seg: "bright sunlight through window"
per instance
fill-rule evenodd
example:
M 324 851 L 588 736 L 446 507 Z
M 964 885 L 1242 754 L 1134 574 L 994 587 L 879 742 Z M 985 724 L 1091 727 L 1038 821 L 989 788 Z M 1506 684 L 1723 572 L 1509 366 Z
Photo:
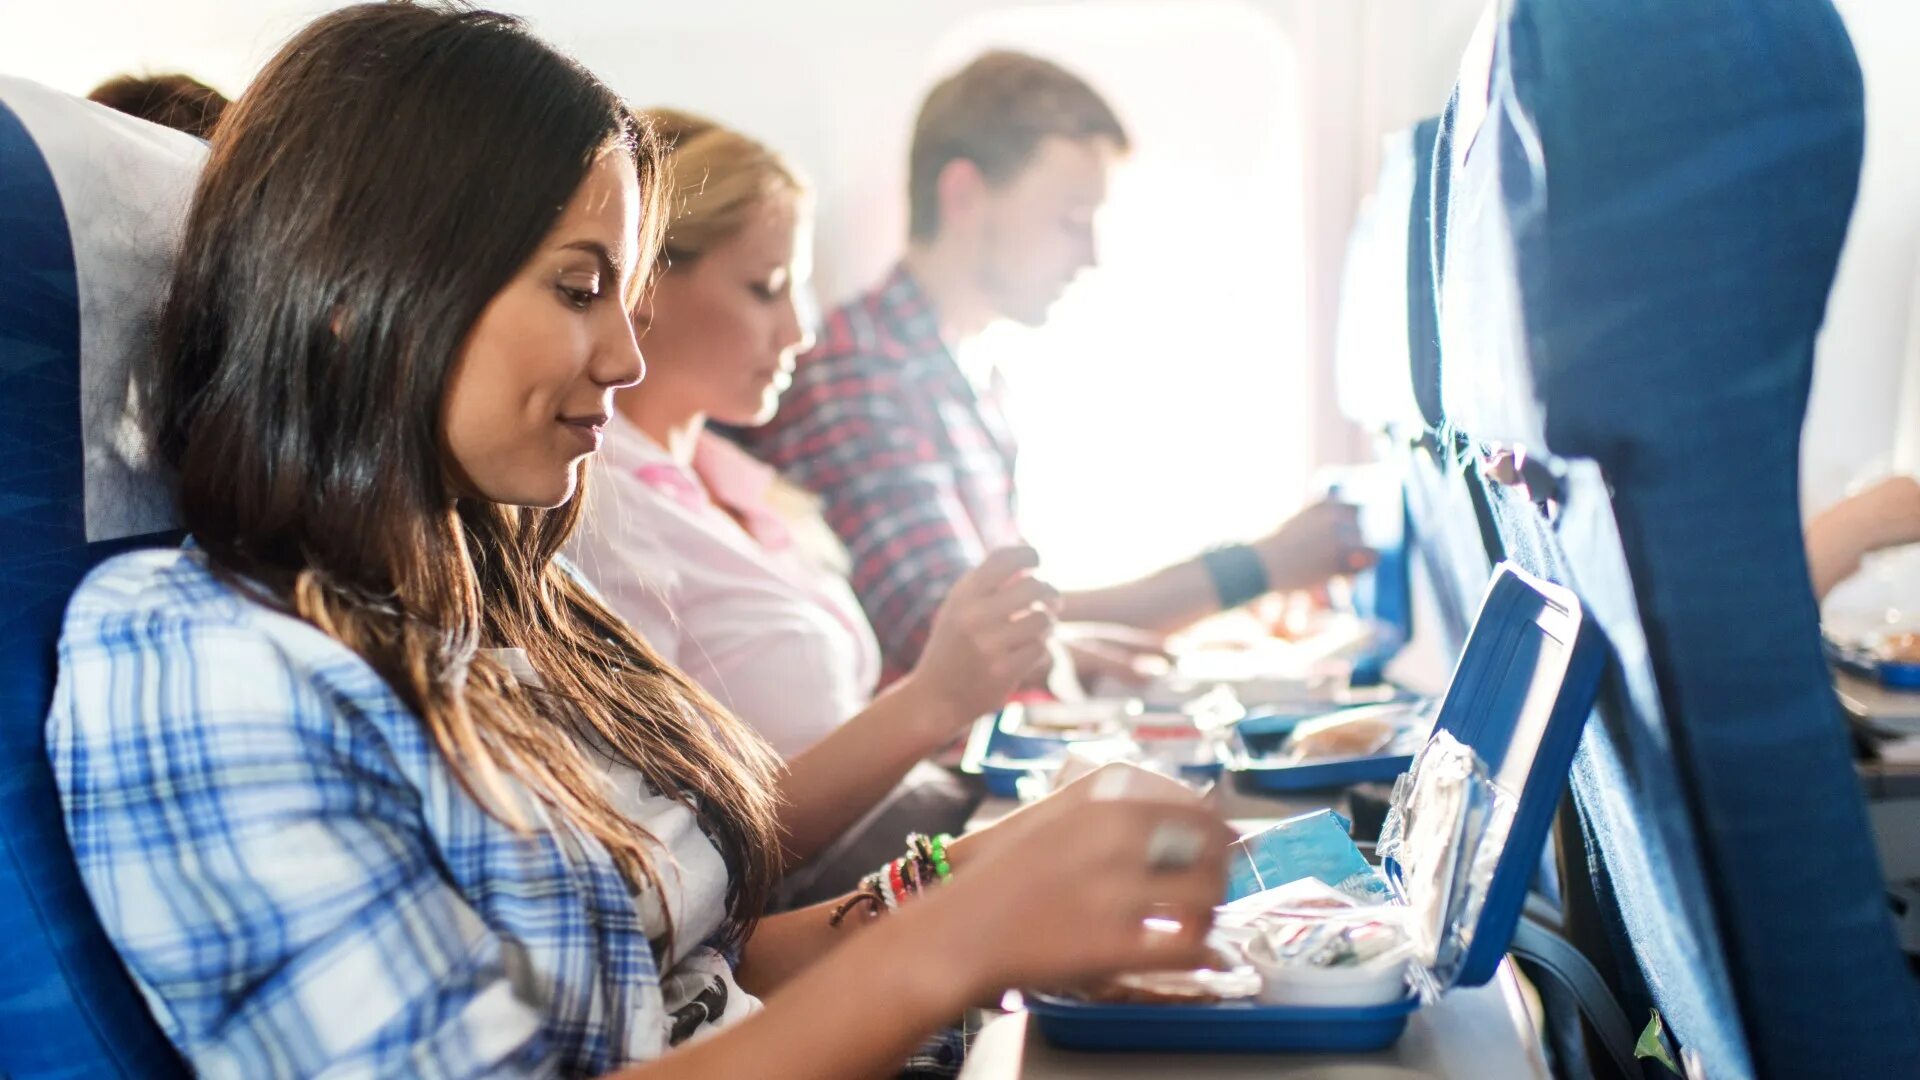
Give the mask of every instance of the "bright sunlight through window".
M 963 25 L 939 48 L 936 76 L 988 47 L 1012 47 L 1052 58 L 1087 78 L 1114 104 L 1135 143 L 1099 223 L 1100 267 L 1081 278 L 1040 331 L 1000 325 L 969 347 L 987 352 L 1006 374 L 1021 442 L 1022 527 L 1044 555 L 1049 579 L 1073 589 L 1142 574 L 1222 540 L 1254 538 L 1278 524 L 1301 499 L 1307 479 L 1299 92 L 1290 46 L 1274 23 L 1242 2 L 1193 2 L 1095 3 L 991 12 Z

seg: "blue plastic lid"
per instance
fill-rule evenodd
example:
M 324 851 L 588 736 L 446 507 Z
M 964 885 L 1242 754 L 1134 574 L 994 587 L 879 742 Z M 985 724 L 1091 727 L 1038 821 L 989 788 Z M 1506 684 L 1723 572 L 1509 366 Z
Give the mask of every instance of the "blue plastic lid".
M 1451 984 L 1477 987 L 1491 979 L 1510 943 L 1567 781 L 1583 727 L 1592 709 L 1606 661 L 1606 641 L 1572 592 L 1503 563 L 1495 572 L 1435 719 L 1434 733 L 1446 732 L 1480 758 L 1494 787 L 1512 802 L 1512 817 L 1481 904 Z M 1389 857 L 1385 867 L 1390 883 L 1412 905 L 1431 898 L 1407 892 L 1420 886 L 1403 878 L 1401 863 Z

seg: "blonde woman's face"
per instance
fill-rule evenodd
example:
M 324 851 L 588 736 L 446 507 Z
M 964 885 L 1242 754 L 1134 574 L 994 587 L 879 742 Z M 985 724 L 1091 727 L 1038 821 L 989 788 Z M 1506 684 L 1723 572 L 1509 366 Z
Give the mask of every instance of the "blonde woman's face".
M 810 236 L 803 209 L 794 198 L 773 198 L 753 209 L 742 228 L 687 265 L 670 269 L 659 280 L 641 311 L 642 341 L 650 363 L 650 375 L 643 394 L 671 396 L 679 411 L 738 426 L 755 426 L 769 422 L 790 379 L 797 356 L 812 344 L 799 306 L 810 272 Z
M 533 256 L 482 311 L 456 363 L 442 407 L 443 441 L 456 488 L 465 494 L 518 506 L 555 507 L 573 497 L 580 460 L 597 450 L 612 409 L 613 391 L 640 381 L 645 369 L 626 310 L 627 285 L 640 271 L 637 238 L 640 203 L 635 169 L 626 154 L 611 152 L 600 157 Z

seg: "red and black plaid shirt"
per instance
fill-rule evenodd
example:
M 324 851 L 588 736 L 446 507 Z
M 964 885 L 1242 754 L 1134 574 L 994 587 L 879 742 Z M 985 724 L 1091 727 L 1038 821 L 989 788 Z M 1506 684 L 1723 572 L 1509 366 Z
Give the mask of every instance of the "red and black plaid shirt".
M 1020 541 L 1014 513 L 1013 469 L 1017 450 L 995 388 L 981 395 L 963 374 L 938 332 L 936 315 L 923 291 L 901 266 L 878 287 L 830 314 L 817 347 L 801 359 L 773 423 L 744 435 L 751 449 L 796 482 L 822 496 L 827 520 L 852 555 L 851 581 L 880 642 L 889 681 L 913 667 L 925 644 L 933 615 L 953 584 L 992 549 Z

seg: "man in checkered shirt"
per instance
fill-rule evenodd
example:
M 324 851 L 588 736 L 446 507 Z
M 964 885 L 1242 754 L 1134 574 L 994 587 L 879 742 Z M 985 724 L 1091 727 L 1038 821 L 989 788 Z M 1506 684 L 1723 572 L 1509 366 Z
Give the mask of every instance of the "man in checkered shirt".
M 740 435 L 752 450 L 824 500 L 826 518 L 852 556 L 851 580 L 881 643 L 888 680 L 910 669 L 924 647 L 934 612 L 953 583 L 994 548 L 1020 543 L 1013 484 L 1017 445 L 1002 408 L 1003 385 L 997 370 L 963 371 L 953 348 L 1003 318 L 1036 328 L 1079 273 L 1095 264 L 1094 215 L 1105 199 L 1110 173 L 1129 149 L 1128 135 L 1112 110 L 1087 83 L 1051 62 L 1009 51 L 982 56 L 932 89 L 918 116 L 910 156 L 910 240 L 907 254 L 879 286 L 829 315 L 815 350 L 801 359 L 773 422 Z M 1351 508 L 1323 502 L 1255 545 L 1236 545 L 1122 585 L 1068 595 L 1064 619 L 1128 625 L 1159 635 L 1269 590 L 1310 585 L 1367 563 Z M 1074 657 L 1085 672 L 1126 666 L 1119 642 L 1078 636 Z

